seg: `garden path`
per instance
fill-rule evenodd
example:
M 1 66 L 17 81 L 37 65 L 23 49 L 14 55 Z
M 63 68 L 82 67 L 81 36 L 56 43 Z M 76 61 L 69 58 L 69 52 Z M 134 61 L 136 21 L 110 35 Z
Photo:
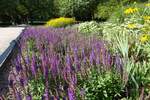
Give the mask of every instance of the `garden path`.
M 5 65 L 5 69 L 1 68 L 1 66 L 3 63 L 3 62 L 8 55 L 11 50 L 13 47 L 12 45 L 15 45 L 11 42 L 16 39 L 17 39 L 17 38 L 21 33 L 23 31 L 24 27 L 8 27 L 4 28 L 0 27 L 0 96 L 7 91 L 8 87 L 8 78 L 10 66 L 9 65 Z
M 0 54 L 1 56 L 3 52 L 9 47 L 11 42 L 17 38 L 24 28 L 25 27 L 8 27 L 4 28 L 0 27 Z

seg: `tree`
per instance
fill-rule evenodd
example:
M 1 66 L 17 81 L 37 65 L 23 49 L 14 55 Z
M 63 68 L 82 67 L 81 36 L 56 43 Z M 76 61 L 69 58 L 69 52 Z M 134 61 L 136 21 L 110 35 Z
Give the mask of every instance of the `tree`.
M 18 0 L 0 0 L 0 12 L 1 20 L 4 21 L 8 21 L 9 23 L 9 21 L 13 23 L 15 22 L 15 18 L 17 17 L 16 14 L 16 9 L 15 9 L 18 2 L 16 1 Z

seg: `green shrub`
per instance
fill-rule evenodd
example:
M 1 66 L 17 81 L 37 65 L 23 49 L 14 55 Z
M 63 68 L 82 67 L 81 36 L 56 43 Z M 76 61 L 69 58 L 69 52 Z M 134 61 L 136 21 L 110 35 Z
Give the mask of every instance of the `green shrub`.
M 94 33 L 96 33 L 96 35 L 100 35 L 102 30 L 102 28 L 100 24 L 94 21 L 90 21 L 92 22 L 88 22 L 80 23 L 78 26 L 78 28 L 79 32 L 80 32 L 85 35 L 89 36 L 93 34 Z
M 109 18 L 108 21 L 114 23 L 120 23 L 124 22 L 124 18 L 125 18 L 123 11 L 124 10 L 120 7 L 118 8 L 116 8 Z
M 121 93 L 122 89 L 122 81 L 120 77 L 116 74 L 112 72 L 107 72 L 101 73 L 101 74 L 96 71 L 97 70 L 92 70 L 89 75 L 87 79 L 83 80 L 80 81 L 81 84 L 80 85 L 84 90 L 84 95 L 86 96 L 82 97 L 86 100 L 113 100 Z
M 94 19 L 102 20 L 106 20 L 111 16 L 112 12 L 114 12 L 115 9 L 118 8 L 119 2 L 116 0 L 109 0 L 107 1 L 102 1 L 104 2 L 101 1 L 98 5 L 95 11 L 94 12 Z
M 37 100 L 41 100 L 42 98 L 43 93 L 44 95 L 45 89 L 44 91 L 45 85 L 44 81 L 45 83 L 44 76 L 40 75 L 41 76 L 37 79 L 33 79 L 29 81 L 29 85 L 31 96 L 32 94 L 32 99 Z M 37 94 L 38 94 L 38 95 L 37 96 Z
M 97 0 L 56 0 L 54 1 L 55 11 L 57 13 L 55 13 L 57 17 L 63 16 L 64 17 L 76 17 L 76 19 L 81 20 L 85 20 L 90 19 L 92 18 L 93 10 L 96 6 L 97 4 Z
M 73 18 L 69 18 L 61 17 L 60 18 L 52 19 L 48 21 L 47 20 L 46 26 L 57 27 L 62 27 L 75 23 L 77 21 Z
M 129 94 L 129 96 L 131 99 L 132 100 L 136 100 L 140 98 L 141 98 L 142 95 L 144 99 L 145 100 L 149 100 L 145 98 L 149 98 L 150 88 L 149 89 L 150 77 L 149 79 L 150 75 L 149 73 L 150 71 L 150 63 L 145 61 L 143 62 L 135 62 L 134 60 L 130 59 L 131 60 L 127 61 L 127 65 L 125 66 L 124 70 L 128 76 L 126 85 L 128 87 L 126 88 Z M 144 92 L 143 90 L 144 88 Z

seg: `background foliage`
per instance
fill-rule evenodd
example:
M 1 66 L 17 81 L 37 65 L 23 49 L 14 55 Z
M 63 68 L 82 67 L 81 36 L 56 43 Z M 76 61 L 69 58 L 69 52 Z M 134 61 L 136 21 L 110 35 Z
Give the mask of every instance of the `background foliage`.
M 55 11 L 57 16 L 62 16 L 71 17 L 75 17 L 80 20 L 86 20 L 91 19 L 93 14 L 93 10 L 96 8 L 97 4 L 99 1 L 100 0 L 54 0 L 54 3 L 56 11 Z
M 0 22 L 16 23 L 20 24 L 21 23 L 26 23 L 36 21 L 46 21 L 52 18 L 61 17 L 74 17 L 77 19 L 75 20 L 80 20 L 84 21 L 87 20 L 91 20 L 93 19 L 102 21 L 103 20 L 107 20 L 112 14 L 114 15 L 113 16 L 117 14 L 113 14 L 114 13 L 117 12 L 121 5 L 123 5 L 134 4 L 132 3 L 136 1 L 139 2 L 147 2 L 148 0 L 105 0 L 31 0 L 0 0 Z M 118 16 L 120 16 L 120 15 L 116 15 Z
M 0 21 L 7 22 L 23 23 L 27 23 L 28 21 L 32 21 L 32 20 L 36 21 L 36 20 L 40 21 L 43 20 L 47 20 L 52 17 L 53 13 L 52 11 L 53 7 L 53 0 L 1 0 L 0 3 L 0 10 L 1 8 L 0 15 Z

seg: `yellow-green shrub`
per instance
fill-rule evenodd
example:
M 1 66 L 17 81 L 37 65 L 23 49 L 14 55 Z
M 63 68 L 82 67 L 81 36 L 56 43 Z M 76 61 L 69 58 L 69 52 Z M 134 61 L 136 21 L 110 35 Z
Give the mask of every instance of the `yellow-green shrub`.
M 77 21 L 73 18 L 69 18 L 61 17 L 59 18 L 52 19 L 48 21 L 47 20 L 46 26 L 57 27 L 62 27 L 75 23 Z

